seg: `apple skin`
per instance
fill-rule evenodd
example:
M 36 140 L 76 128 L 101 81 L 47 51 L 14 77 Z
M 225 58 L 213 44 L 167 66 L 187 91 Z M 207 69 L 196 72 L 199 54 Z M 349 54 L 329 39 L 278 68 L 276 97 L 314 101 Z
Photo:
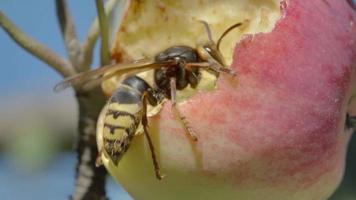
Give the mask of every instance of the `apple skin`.
M 238 72 L 238 83 L 224 74 L 219 78 L 217 91 L 198 94 L 178 106 L 197 134 L 199 140 L 195 143 L 191 141 L 171 111 L 170 102 L 166 103 L 159 115 L 150 118 L 150 129 L 163 172 L 167 176 L 159 182 L 155 178 L 148 148 L 143 135 L 137 136 L 116 170 L 109 167 L 110 172 L 135 199 L 206 199 L 291 200 L 326 200 L 338 186 L 343 176 L 347 146 L 351 136 L 352 130 L 345 128 L 345 118 L 348 111 L 353 110 L 349 107 L 351 97 L 356 90 L 355 64 L 356 60 L 356 13 L 345 0 L 322 0 L 314 1 L 290 0 L 281 3 L 284 15 L 271 33 L 246 36 L 235 48 L 232 68 Z

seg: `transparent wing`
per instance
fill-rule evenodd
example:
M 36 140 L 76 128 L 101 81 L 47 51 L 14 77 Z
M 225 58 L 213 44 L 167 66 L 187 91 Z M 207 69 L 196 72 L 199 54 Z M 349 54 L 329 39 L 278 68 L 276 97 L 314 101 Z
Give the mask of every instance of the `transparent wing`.
M 160 68 L 166 66 L 168 67 L 174 64 L 174 61 L 161 62 L 157 62 L 153 59 L 142 59 L 132 62 L 133 63 L 121 64 L 109 65 L 75 75 L 67 78 L 62 81 L 55 86 L 54 89 L 55 92 L 59 92 L 71 86 L 75 87 L 80 86 L 87 90 L 92 88 L 100 84 L 101 82 L 114 76 L 118 76 L 121 74 L 133 74 L 148 70 Z

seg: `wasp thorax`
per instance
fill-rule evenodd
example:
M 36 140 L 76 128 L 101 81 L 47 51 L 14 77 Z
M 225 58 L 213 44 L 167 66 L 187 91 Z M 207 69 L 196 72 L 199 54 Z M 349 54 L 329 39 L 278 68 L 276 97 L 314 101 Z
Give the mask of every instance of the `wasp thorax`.
M 195 63 L 200 61 L 198 54 L 195 49 L 187 46 L 175 46 L 170 48 L 169 48 L 162 52 L 158 54 L 155 58 L 157 62 L 159 62 L 171 60 L 175 60 L 177 64 L 173 66 L 169 67 L 164 67 L 155 71 L 155 82 L 158 88 L 164 91 L 168 98 L 170 98 L 170 82 L 171 78 L 176 78 L 176 87 L 179 91 L 185 88 L 190 84 L 194 88 L 198 83 L 199 71 L 196 67 L 196 69 L 187 70 L 185 67 L 185 63 Z

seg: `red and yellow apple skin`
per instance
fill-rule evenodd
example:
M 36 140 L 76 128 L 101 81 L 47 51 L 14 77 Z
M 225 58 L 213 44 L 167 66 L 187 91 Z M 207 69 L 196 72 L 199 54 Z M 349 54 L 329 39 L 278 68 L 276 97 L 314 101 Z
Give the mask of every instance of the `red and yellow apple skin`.
M 232 67 L 238 74 L 238 83 L 225 75 L 220 76 L 216 91 L 197 94 L 179 106 L 181 110 L 196 132 L 199 140 L 195 142 L 190 141 L 181 125 L 174 116 L 170 108 L 170 103 L 166 103 L 160 114 L 150 119 L 150 127 L 162 171 L 167 176 L 161 181 L 155 179 L 150 153 L 143 136 L 137 136 L 129 150 L 120 163 L 118 168 L 107 167 L 110 172 L 131 195 L 135 199 L 204 199 L 275 200 L 323 200 L 328 198 L 338 186 L 343 176 L 347 146 L 352 132 L 344 126 L 346 114 L 350 110 L 351 97 L 356 91 L 355 65 L 356 61 L 356 13 L 345 0 L 290 0 L 282 2 L 283 16 L 271 33 L 246 36 L 235 48 Z

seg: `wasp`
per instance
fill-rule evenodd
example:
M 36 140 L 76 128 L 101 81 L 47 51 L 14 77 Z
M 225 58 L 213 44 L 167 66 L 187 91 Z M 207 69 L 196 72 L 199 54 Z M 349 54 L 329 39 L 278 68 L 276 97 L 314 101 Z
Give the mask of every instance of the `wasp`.
M 118 86 L 101 113 L 99 117 L 97 130 L 102 132 L 103 145 L 99 152 L 97 164 L 101 165 L 101 155 L 103 155 L 111 160 L 116 167 L 120 159 L 129 147 L 132 140 L 138 133 L 139 126 L 142 126 L 144 135 L 147 139 L 151 153 L 156 177 L 162 179 L 153 144 L 147 129 L 148 125 L 147 110 L 148 105 L 154 107 L 160 104 L 167 99 L 172 101 L 172 108 L 177 115 L 186 131 L 193 141 L 198 141 L 195 133 L 177 107 L 177 90 L 183 90 L 189 86 L 196 88 L 200 80 L 200 70 L 207 70 L 213 73 L 217 76 L 222 72 L 228 74 L 235 75 L 234 71 L 230 70 L 226 64 L 219 48 L 220 43 L 223 37 L 234 28 L 239 27 L 242 23 L 235 24 L 228 28 L 220 37 L 216 44 L 213 40 L 209 26 L 206 22 L 201 21 L 204 26 L 208 36 L 209 42 L 194 48 L 187 46 L 173 46 L 157 54 L 154 58 L 137 60 L 133 62 L 125 64 L 117 64 L 103 67 L 75 75 L 64 80 L 55 86 L 54 91 L 60 91 L 71 86 L 80 86 L 83 88 L 91 88 L 112 77 L 123 74 L 130 74 Z M 154 84 L 151 85 L 145 80 L 135 74 L 149 70 L 154 70 Z

